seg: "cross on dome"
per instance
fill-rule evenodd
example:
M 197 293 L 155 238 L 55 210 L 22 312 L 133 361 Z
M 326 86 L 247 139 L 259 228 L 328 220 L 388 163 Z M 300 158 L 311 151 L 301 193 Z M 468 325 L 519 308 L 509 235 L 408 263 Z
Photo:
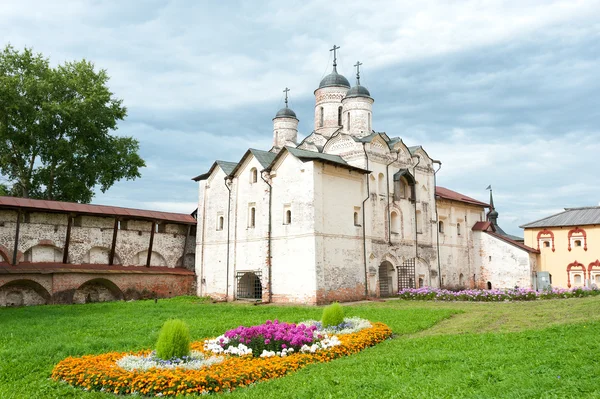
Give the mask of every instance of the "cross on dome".
M 331 48 L 329 51 L 333 51 L 334 56 L 333 61 L 333 67 L 335 68 L 337 65 L 337 50 L 340 49 L 340 46 L 336 46 L 334 43 L 332 50 Z
M 286 87 L 283 91 L 285 94 L 285 105 L 287 109 L 288 106 L 288 93 L 290 90 L 290 89 Z
M 357 71 L 356 77 L 357 79 L 357 85 L 360 85 L 360 66 L 363 65 L 360 61 L 357 61 L 357 63 L 353 65 L 356 67 Z

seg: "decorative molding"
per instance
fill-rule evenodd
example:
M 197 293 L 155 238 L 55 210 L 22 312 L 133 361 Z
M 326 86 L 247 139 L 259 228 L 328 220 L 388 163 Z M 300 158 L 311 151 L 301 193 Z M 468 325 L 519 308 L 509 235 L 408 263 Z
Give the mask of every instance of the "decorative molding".
M 596 267 L 600 268 L 600 260 L 597 259 L 596 261 L 589 264 L 588 269 L 588 278 L 591 278 L 591 272 L 594 267 Z
M 545 229 L 540 231 L 539 231 L 537 235 L 537 250 L 540 250 L 540 244 L 539 246 L 540 240 L 542 235 L 549 235 L 551 239 L 552 245 L 552 251 L 555 252 L 555 250 L 554 235 L 552 231 Z
M 587 251 L 587 236 L 585 230 L 582 229 L 578 227 L 574 228 L 576 229 L 569 230 L 568 235 L 568 249 L 570 252 L 572 248 L 571 245 L 571 239 L 574 234 L 581 234 L 583 238 L 584 247 L 584 251 Z
M 566 269 L 567 273 L 568 281 L 568 285 L 567 283 L 568 288 L 571 288 L 570 273 L 571 269 L 574 267 L 581 267 L 582 270 L 584 275 L 583 277 L 585 281 L 586 275 L 586 269 L 584 265 L 576 261 L 573 261 L 575 262 L 569 264 Z

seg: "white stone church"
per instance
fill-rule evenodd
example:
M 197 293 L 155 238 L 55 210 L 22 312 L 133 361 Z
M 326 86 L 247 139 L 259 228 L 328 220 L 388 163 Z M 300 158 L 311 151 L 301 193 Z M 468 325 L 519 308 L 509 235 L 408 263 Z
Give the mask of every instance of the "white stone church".
M 196 267 L 198 295 L 223 300 L 250 299 L 266 302 L 318 304 L 390 296 L 402 288 L 427 286 L 453 288 L 465 287 L 496 288 L 531 286 L 536 266 L 536 250 L 525 246 L 503 232 L 497 225 L 497 213 L 492 205 L 436 185 L 436 174 L 442 164 L 421 146 L 406 146 L 401 138 L 373 130 L 374 100 L 368 89 L 360 85 L 359 63 L 354 87 L 337 69 L 334 45 L 333 71 L 322 79 L 315 93 L 314 131 L 299 142 L 297 115 L 287 104 L 273 117 L 273 146 L 270 150 L 249 149 L 237 162 L 216 161 L 207 172 L 193 179 L 199 183 Z

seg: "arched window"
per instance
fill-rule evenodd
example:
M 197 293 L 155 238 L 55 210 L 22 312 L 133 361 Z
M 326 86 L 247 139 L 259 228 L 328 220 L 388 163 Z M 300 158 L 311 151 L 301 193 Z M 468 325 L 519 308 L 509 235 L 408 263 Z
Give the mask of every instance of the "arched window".
M 460 237 L 461 233 L 461 227 L 460 223 L 457 223 L 457 235 L 459 235 Z
M 249 221 L 249 226 L 250 228 L 254 228 L 255 227 L 255 223 L 256 209 L 253 207 L 250 208 Z
M 289 209 L 287 209 L 285 213 L 285 224 L 291 224 L 292 216 L 291 210 Z
M 340 105 L 338 108 L 338 126 L 342 126 L 342 108 Z
M 224 218 L 223 216 L 219 216 L 218 221 L 218 225 L 217 230 L 223 230 L 224 226 Z
M 324 111 L 323 107 L 320 107 L 320 112 L 319 119 L 320 117 L 319 123 L 319 127 L 323 127 L 324 123 Z
M 379 195 L 385 195 L 386 192 L 385 177 L 383 173 L 379 173 L 378 178 L 378 185 Z
M 371 120 L 371 113 L 369 113 L 368 116 L 368 129 L 369 133 L 370 133 L 372 129 L 371 126 L 372 125 Z
M 347 115 L 347 129 L 349 132 L 350 128 L 350 125 L 351 121 L 350 112 L 348 112 Z
M 390 216 L 391 220 L 391 232 L 394 233 L 399 233 L 400 229 L 400 220 L 398 213 L 394 211 L 392 211 Z
M 359 225 L 358 212 L 355 211 L 354 214 L 354 225 L 357 226 Z
M 377 192 L 377 184 L 375 176 L 371 174 L 369 178 L 369 189 L 371 194 L 376 194 Z
M 257 170 L 256 168 L 252 168 L 250 171 L 250 183 L 256 183 L 257 181 Z
M 464 275 L 461 273 L 459 276 L 459 286 L 461 286 L 462 287 L 464 283 Z
M 574 276 L 573 280 L 575 285 L 581 285 L 582 283 L 582 275 L 580 274 L 574 274 Z
M 444 233 L 444 223 L 443 221 L 439 221 L 438 224 L 438 229 L 439 233 Z
M 492 284 L 489 280 L 487 283 L 487 289 L 490 290 L 492 289 Z

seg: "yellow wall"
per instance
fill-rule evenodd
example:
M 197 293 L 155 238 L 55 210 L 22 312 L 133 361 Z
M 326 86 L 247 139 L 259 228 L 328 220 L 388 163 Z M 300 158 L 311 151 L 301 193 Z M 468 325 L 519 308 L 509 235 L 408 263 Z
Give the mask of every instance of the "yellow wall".
M 585 242 L 580 234 L 573 234 L 571 240 L 571 248 L 569 252 L 569 231 L 576 229 L 576 226 L 539 228 L 527 228 L 524 232 L 525 244 L 534 248 L 538 248 L 537 234 L 543 230 L 551 231 L 554 236 L 554 251 L 552 251 L 552 242 L 548 248 L 541 243 L 539 244 L 540 254 L 539 270 L 549 272 L 552 276 L 552 287 L 568 288 L 568 277 L 567 268 L 569 264 L 577 262 L 585 266 L 585 279 L 583 277 L 582 267 L 572 267 L 570 283 L 572 287 L 585 285 L 586 279 L 592 278 L 591 283 L 600 286 L 600 266 L 594 266 L 591 273 L 587 273 L 590 263 L 596 262 L 600 257 L 600 225 L 591 225 L 578 227 L 586 232 Z M 582 282 L 576 283 L 574 274 L 581 274 Z M 550 241 L 550 236 L 544 234 L 539 241 Z M 572 241 L 581 240 L 581 247 L 574 246 Z M 583 248 L 587 244 L 587 251 Z

